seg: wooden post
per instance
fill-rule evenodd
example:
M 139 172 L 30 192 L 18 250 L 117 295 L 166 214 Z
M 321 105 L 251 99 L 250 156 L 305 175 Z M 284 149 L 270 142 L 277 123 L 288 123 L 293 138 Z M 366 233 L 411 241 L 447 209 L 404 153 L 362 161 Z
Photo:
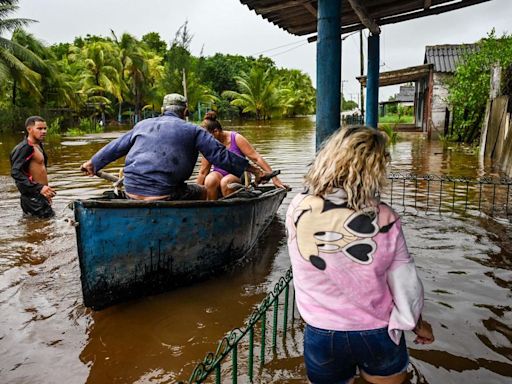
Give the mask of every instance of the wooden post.
M 490 99 L 493 100 L 499 96 L 500 95 L 501 85 L 501 66 L 498 64 L 500 63 L 496 63 L 492 66 L 491 71 L 491 77 L 490 82 L 491 80 L 490 89 Z
M 487 138 L 488 129 L 490 114 L 492 104 L 492 100 L 488 100 L 486 104 L 486 107 L 483 121 L 481 131 L 480 141 L 479 160 L 481 167 L 482 170 L 483 168 L 485 155 L 485 151 Z
M 185 99 L 187 99 L 187 103 L 188 103 L 187 90 L 186 73 L 184 67 L 182 70 L 183 78 L 182 82 L 184 95 Z M 187 123 L 189 121 L 189 117 L 187 116 L 186 115 L 186 119 Z

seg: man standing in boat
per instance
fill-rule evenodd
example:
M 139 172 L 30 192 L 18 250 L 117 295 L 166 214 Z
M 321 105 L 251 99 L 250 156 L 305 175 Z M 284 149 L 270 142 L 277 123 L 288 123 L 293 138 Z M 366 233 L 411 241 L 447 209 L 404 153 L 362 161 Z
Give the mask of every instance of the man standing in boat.
M 238 176 L 247 171 L 255 175 L 257 182 L 268 181 L 270 175 L 252 165 L 245 159 L 229 151 L 204 129 L 184 121 L 188 111 L 186 98 L 179 94 L 169 94 L 164 97 L 161 116 L 144 120 L 135 125 L 133 129 L 107 145 L 82 165 L 81 169 L 89 175 L 93 175 L 108 164 L 126 155 L 124 171 L 124 183 L 127 196 L 132 199 L 141 200 L 206 200 L 206 190 L 204 186 L 184 183 L 192 174 L 199 152 L 210 162 Z
M 47 170 L 46 170 L 48 158 L 43 147 L 43 142 L 47 132 L 47 126 L 45 120 L 39 116 L 30 116 L 25 123 L 25 127 L 27 131 L 27 135 L 24 140 L 17 145 L 11 152 L 10 156 L 11 168 L 11 175 L 15 181 L 17 187 L 21 194 L 21 206 L 24 213 L 41 218 L 47 218 L 53 216 L 54 212 L 51 206 L 52 198 L 57 194 L 48 184 Z

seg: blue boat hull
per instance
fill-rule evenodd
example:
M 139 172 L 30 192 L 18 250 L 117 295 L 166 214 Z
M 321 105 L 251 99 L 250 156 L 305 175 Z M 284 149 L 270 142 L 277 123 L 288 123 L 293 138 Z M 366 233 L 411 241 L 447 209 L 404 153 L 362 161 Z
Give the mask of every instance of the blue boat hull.
M 95 309 L 100 309 L 121 301 L 167 290 L 171 288 L 196 282 L 221 270 L 246 254 L 254 245 L 271 221 L 286 194 L 284 190 L 265 188 L 261 196 L 250 198 L 236 198 L 220 201 L 147 202 L 127 200 L 78 200 L 74 202 L 78 251 L 84 304 Z

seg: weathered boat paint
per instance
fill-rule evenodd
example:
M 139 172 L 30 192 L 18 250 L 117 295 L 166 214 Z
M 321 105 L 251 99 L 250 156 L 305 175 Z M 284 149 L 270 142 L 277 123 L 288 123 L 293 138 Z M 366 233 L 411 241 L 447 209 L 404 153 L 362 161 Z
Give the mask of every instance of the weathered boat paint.
M 270 223 L 286 194 L 284 190 L 266 186 L 260 196 L 251 198 L 236 198 L 219 201 L 180 201 L 170 202 L 162 201 L 150 202 L 127 200 L 107 200 L 95 199 L 74 201 L 74 208 L 79 261 L 84 304 L 97 310 L 124 300 L 160 292 L 179 286 L 193 283 L 219 272 L 227 266 L 247 253 Z

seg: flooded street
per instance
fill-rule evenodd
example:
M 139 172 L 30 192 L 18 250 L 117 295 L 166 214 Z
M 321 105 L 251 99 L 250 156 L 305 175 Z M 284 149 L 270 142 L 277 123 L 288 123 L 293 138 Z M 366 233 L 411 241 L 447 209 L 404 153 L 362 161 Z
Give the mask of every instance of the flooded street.
M 307 118 L 258 124 L 254 122 L 228 128 L 242 132 L 273 167 L 282 171 L 281 179 L 293 188 L 278 211 L 278 215 L 254 250 L 230 271 L 195 285 L 117 305 L 101 311 L 93 311 L 83 306 L 74 228 L 65 221 L 74 215 L 67 206 L 73 199 L 97 196 L 109 188 L 109 182 L 83 176 L 78 170 L 80 165 L 117 134 L 113 132 L 85 138 L 47 137 L 45 149 L 49 155 L 49 182 L 58 192 L 53 204 L 57 216 L 50 220 L 27 219 L 22 216 L 18 192 L 10 176 L 9 152 L 22 137 L 22 133 L 0 135 L 0 383 L 170 383 L 188 378 L 193 368 L 229 330 L 242 325 L 255 307 L 289 267 L 285 238 L 284 217 L 289 201 L 301 188 L 302 177 L 314 154 L 314 123 Z M 404 231 L 425 287 L 426 305 L 423 317 L 433 325 L 436 341 L 430 346 L 415 346 L 411 333 L 407 335 L 411 358 L 410 372 L 411 383 L 494 383 L 510 383 L 512 378 L 512 227 L 507 222 L 494 220 L 482 215 L 405 214 L 403 218 Z M 427 142 L 421 134 L 401 134 L 402 138 L 391 150 L 392 160 L 390 172 L 445 175 L 461 177 L 498 176 L 479 165 L 478 154 L 469 148 L 445 148 L 438 142 Z M 297 335 L 288 359 L 272 363 L 260 382 L 305 383 L 300 355 L 301 334 Z M 117 162 L 106 169 L 115 173 L 122 162 Z

